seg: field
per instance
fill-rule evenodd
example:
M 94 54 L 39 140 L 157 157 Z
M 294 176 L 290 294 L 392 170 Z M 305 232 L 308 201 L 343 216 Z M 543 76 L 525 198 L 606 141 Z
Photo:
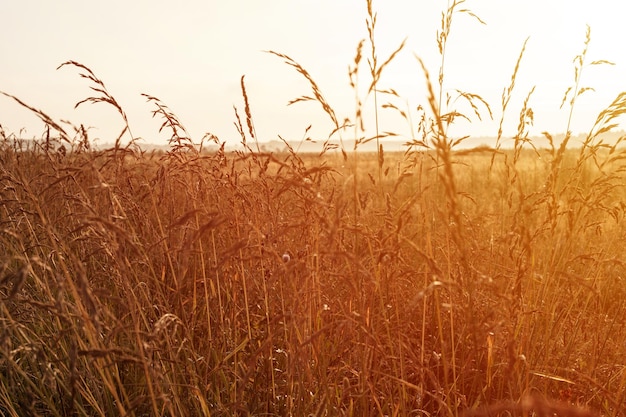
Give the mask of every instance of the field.
M 34 112 L 48 127 L 48 135 L 33 143 L 0 129 L 0 412 L 8 416 L 157 416 L 235 415 L 344 416 L 620 416 L 626 411 L 626 256 L 626 156 L 619 140 L 606 143 L 604 134 L 615 129 L 626 108 L 624 92 L 602 113 L 582 144 L 569 144 L 569 134 L 559 144 L 546 134 L 550 146 L 537 149 L 527 135 L 533 112 L 524 102 L 511 148 L 503 148 L 501 131 L 494 146 L 463 150 L 446 132 L 456 117 L 469 117 L 441 106 L 442 75 L 435 83 L 424 68 L 429 93 L 404 153 L 385 153 L 386 133 L 365 137 L 360 100 L 351 123 L 341 125 L 311 75 L 290 57 L 275 53 L 307 79 L 312 94 L 295 100 L 314 100 L 336 125 L 318 154 L 301 153 L 286 141 L 284 152 L 263 152 L 257 140 L 243 77 L 241 83 L 245 107 L 235 118 L 242 141 L 238 151 L 228 151 L 216 136 L 193 141 L 176 115 L 156 97 L 147 96 L 171 137 L 168 151 L 142 151 L 132 136 L 124 110 L 90 68 L 73 61 L 62 64 L 77 68 L 97 94 L 79 103 L 107 103 L 118 111 L 126 126 L 111 148 L 94 149 L 82 125 L 71 134 L 43 112 L 6 93 L 1 93 Z M 360 44 L 349 72 L 356 91 L 357 78 L 371 76 L 369 94 L 383 94 L 376 86 L 385 67 L 402 48 L 401 44 L 382 65 L 372 57 L 368 74 L 359 73 L 363 53 L 376 54 L 372 36 Z M 456 2 L 442 17 L 441 44 L 442 57 Z M 474 112 L 492 112 L 480 96 L 464 93 Z M 581 91 L 577 77 L 564 99 L 573 111 Z M 501 113 L 506 114 L 520 61 L 502 98 Z M 589 40 L 574 61 L 579 78 Z M 359 152 L 358 145 L 376 141 L 378 152 Z M 376 20 L 369 1 L 368 31 L 372 34 Z

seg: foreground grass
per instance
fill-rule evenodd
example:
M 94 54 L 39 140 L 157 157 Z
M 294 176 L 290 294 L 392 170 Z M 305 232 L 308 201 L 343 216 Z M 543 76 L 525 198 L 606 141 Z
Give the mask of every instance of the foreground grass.
M 559 178 L 552 185 L 551 153 L 522 152 L 513 165 L 513 152 L 453 154 L 458 196 L 458 217 L 452 217 L 446 191 L 438 183 L 435 154 L 385 155 L 383 183 L 378 183 L 338 155 L 321 158 L 292 154 L 224 153 L 205 154 L 182 149 L 163 154 L 141 154 L 122 149 L 61 155 L 55 152 L 17 151 L 5 143 L 1 151 L 2 233 L 0 400 L 9 415 L 231 415 L 235 414 L 316 415 L 457 415 L 460 410 L 535 397 L 582 405 L 609 415 L 620 415 L 623 405 L 626 328 L 624 322 L 624 217 L 622 165 L 620 158 L 599 168 L 592 159 L 576 162 L 577 151 L 565 152 Z M 377 155 L 359 155 L 362 166 L 379 161 Z M 597 160 L 612 158 L 606 151 L 594 155 Z M 360 184 L 355 194 L 352 177 Z

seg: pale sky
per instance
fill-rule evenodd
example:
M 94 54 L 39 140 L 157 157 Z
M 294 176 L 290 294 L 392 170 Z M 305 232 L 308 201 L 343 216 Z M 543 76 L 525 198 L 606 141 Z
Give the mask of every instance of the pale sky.
M 105 104 L 85 105 L 74 110 L 73 105 L 90 94 L 89 85 L 72 67 L 55 68 L 67 60 L 75 60 L 91 68 L 127 112 L 133 134 L 147 142 L 164 144 L 169 134 L 157 134 L 161 121 L 150 117 L 153 107 L 140 93 L 158 97 L 175 112 L 197 142 L 208 131 L 233 144 L 240 140 L 234 125 L 233 104 L 244 113 L 239 80 L 244 74 L 256 129 L 260 140 L 300 139 L 308 125 L 314 125 L 309 134 L 321 140 L 327 137 L 333 127 L 317 103 L 302 103 L 287 107 L 287 101 L 311 93 L 308 83 L 282 60 L 262 51 L 273 50 L 290 56 L 308 70 L 341 120 L 354 115 L 354 94 L 349 87 L 347 68 L 352 63 L 359 40 L 366 37 L 366 0 L 192 0 L 175 3 L 161 0 L 111 0 L 104 2 L 77 0 L 7 0 L 0 2 L 2 33 L 0 40 L 0 91 L 12 94 L 56 119 L 93 127 L 89 134 L 100 143 L 112 142 L 123 125 L 118 115 Z M 463 5 L 486 22 L 484 26 L 466 14 L 456 14 L 446 57 L 444 91 L 461 90 L 480 95 L 491 104 L 495 121 L 459 123 L 452 133 L 495 136 L 501 113 L 501 92 L 507 85 L 524 39 L 530 37 L 505 125 L 505 135 L 514 135 L 522 102 L 532 86 L 537 86 L 530 102 L 536 116 L 532 134 L 564 132 L 567 125 L 567 111 L 558 109 L 565 90 L 573 83 L 573 58 L 582 50 L 587 23 L 592 28 L 588 62 L 604 58 L 617 65 L 586 67 L 582 84 L 597 90 L 581 97 L 571 129 L 576 133 L 589 131 L 598 112 L 626 88 L 626 27 L 623 23 L 626 5 L 622 0 L 467 0 Z M 423 74 L 413 54 L 421 56 L 435 81 L 440 63 L 435 41 L 443 10 L 447 8 L 448 0 L 373 0 L 379 18 L 376 35 L 379 60 L 383 60 L 407 37 L 407 45 L 383 77 L 380 88 L 394 88 L 404 99 L 394 104 L 411 108 L 426 103 Z M 10 99 L 0 95 L 0 122 L 7 133 L 23 130 L 22 137 L 40 137 L 44 127 L 39 120 Z M 406 123 L 384 109 L 381 129 L 408 135 Z M 368 84 L 367 68 L 363 65 L 361 84 Z M 365 120 L 372 128 L 374 119 Z M 371 110 L 371 99 L 364 104 Z

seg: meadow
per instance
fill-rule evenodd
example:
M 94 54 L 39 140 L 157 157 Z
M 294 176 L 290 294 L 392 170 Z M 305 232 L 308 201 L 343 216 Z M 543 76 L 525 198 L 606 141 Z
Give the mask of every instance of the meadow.
M 96 93 L 77 104 L 104 103 L 117 109 L 126 127 L 110 147 L 95 150 L 83 126 L 68 128 L 16 97 L 1 93 L 41 118 L 48 133 L 36 141 L 23 141 L 0 128 L 0 409 L 3 415 L 82 416 L 202 416 L 261 415 L 310 416 L 620 416 L 626 409 L 626 322 L 626 257 L 625 153 L 620 141 L 605 142 L 605 134 L 616 129 L 626 109 L 626 92 L 603 110 L 582 144 L 571 145 L 569 133 L 558 143 L 546 132 L 549 147 L 536 148 L 527 133 L 534 114 L 525 101 L 521 107 L 518 131 L 505 149 L 502 130 L 493 146 L 462 150 L 461 139 L 448 137 L 448 127 L 464 114 L 442 107 L 443 61 L 437 81 L 423 69 L 429 93 L 404 152 L 384 152 L 389 132 L 364 136 L 362 100 L 356 101 L 354 119 L 342 124 L 311 75 L 291 57 L 274 52 L 308 81 L 312 92 L 293 101 L 316 101 L 336 126 L 316 154 L 302 153 L 285 141 L 285 152 L 262 152 L 242 77 L 243 110 L 234 118 L 242 141 L 239 150 L 229 151 L 215 135 L 193 141 L 176 115 L 156 97 L 147 96 L 164 131 L 172 133 L 168 150 L 147 152 L 133 139 L 124 110 L 89 66 L 69 61 Z M 384 70 L 402 50 L 402 44 L 383 61 L 378 59 L 374 39 L 376 16 L 368 0 L 368 38 L 359 44 L 349 72 L 355 91 L 358 79 L 371 85 L 366 95 L 385 94 L 377 85 Z M 445 10 L 438 39 L 442 57 L 453 17 L 462 1 Z M 498 112 L 506 115 L 523 52 L 523 48 Z M 575 78 L 563 101 L 574 112 L 581 79 Z M 474 112 L 492 112 L 479 95 L 463 93 Z M 573 63 L 580 78 L 590 37 Z M 358 146 L 376 141 L 378 152 L 359 152 Z M 360 61 L 370 53 L 369 66 Z

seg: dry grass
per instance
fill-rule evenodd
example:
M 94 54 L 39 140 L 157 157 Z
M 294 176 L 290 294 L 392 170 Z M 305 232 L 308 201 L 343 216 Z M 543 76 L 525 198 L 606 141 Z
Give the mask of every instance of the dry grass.
M 0 129 L 0 400 L 3 415 L 130 415 L 463 416 L 616 416 L 624 414 L 626 338 L 624 298 L 626 294 L 624 154 L 619 144 L 605 143 L 603 133 L 614 128 L 626 108 L 623 92 L 599 116 L 582 147 L 574 150 L 551 140 L 549 149 L 536 149 L 527 133 L 532 120 L 532 90 L 522 104 L 513 149 L 501 148 L 502 129 L 495 147 L 459 151 L 460 138 L 447 137 L 455 118 L 471 119 L 442 101 L 446 42 L 456 13 L 475 15 L 456 3 L 442 15 L 442 28 L 437 37 L 442 59 L 437 83 L 432 83 L 423 64 L 429 95 L 417 121 L 395 104 L 396 91 L 380 86 L 382 72 L 403 49 L 403 43 L 379 66 L 374 35 L 376 16 L 368 2 L 368 41 L 360 42 L 348 74 L 355 93 L 355 115 L 342 123 L 309 72 L 289 56 L 272 51 L 309 81 L 313 94 L 292 101 L 315 100 L 334 125 L 320 155 L 301 154 L 289 146 L 283 154 L 261 153 L 243 77 L 244 124 L 235 110 L 243 150 L 231 152 L 212 134 L 194 143 L 179 119 L 158 97 L 144 95 L 171 135 L 169 151 L 148 153 L 136 147 L 124 112 L 90 68 L 72 61 L 97 94 L 80 102 L 113 104 L 125 124 L 112 149 L 93 150 L 85 129 L 76 126 L 74 136 L 37 109 L 4 92 L 43 119 L 51 132 L 38 143 L 24 143 Z M 379 108 L 399 112 L 412 128 L 404 154 L 384 152 L 384 134 L 379 133 L 378 120 L 365 120 L 358 88 L 362 55 L 370 53 L 368 94 L 383 94 L 391 100 Z M 457 91 L 478 118 L 492 115 L 490 106 L 477 94 Z M 574 85 L 567 95 L 573 113 L 590 34 L 576 62 Z M 509 107 L 524 47 L 500 103 L 504 114 Z M 373 139 L 379 143 L 377 154 L 358 153 L 359 145 Z M 218 143 L 215 151 L 205 151 L 204 140 Z M 365 137 L 367 122 L 374 124 L 375 136 Z M 344 149 L 344 139 L 354 140 L 355 149 Z M 121 146 L 123 135 L 131 136 L 129 146 Z M 339 138 L 337 153 L 330 138 Z

